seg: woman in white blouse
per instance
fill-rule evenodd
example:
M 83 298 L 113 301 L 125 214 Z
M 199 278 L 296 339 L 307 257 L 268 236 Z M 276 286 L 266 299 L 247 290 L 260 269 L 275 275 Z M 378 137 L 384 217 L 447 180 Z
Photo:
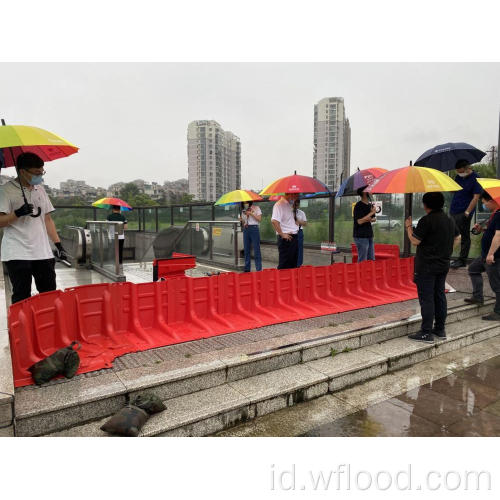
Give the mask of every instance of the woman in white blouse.
M 246 272 L 250 272 L 251 268 L 251 250 L 253 246 L 256 272 L 262 270 L 262 262 L 260 248 L 260 235 L 259 226 L 262 215 L 261 209 L 251 201 L 241 203 L 241 215 L 240 219 L 242 223 L 244 244 L 245 265 L 244 270 Z

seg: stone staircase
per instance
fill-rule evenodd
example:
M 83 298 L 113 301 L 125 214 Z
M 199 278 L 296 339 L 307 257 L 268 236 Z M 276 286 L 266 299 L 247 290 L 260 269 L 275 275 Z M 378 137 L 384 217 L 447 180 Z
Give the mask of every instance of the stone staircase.
M 420 318 L 416 316 L 408 319 L 342 333 L 328 334 L 334 328 L 324 327 L 325 335 L 315 340 L 299 342 L 252 354 L 235 356 L 224 360 L 207 358 L 205 362 L 182 368 L 172 368 L 168 362 L 159 362 L 155 366 L 131 368 L 115 373 L 103 373 L 93 377 L 75 379 L 40 388 L 34 387 L 16 392 L 15 403 L 16 436 L 108 436 L 99 429 L 106 419 L 139 393 L 151 390 L 165 401 L 167 410 L 150 418 L 142 430 L 142 436 L 200 436 L 209 435 L 237 424 L 350 386 L 472 344 L 500 335 L 500 323 L 482 321 L 480 316 L 492 310 L 493 301 L 489 300 L 484 306 L 464 305 L 449 309 L 447 324 L 448 339 L 431 344 L 412 342 L 406 336 L 419 330 Z

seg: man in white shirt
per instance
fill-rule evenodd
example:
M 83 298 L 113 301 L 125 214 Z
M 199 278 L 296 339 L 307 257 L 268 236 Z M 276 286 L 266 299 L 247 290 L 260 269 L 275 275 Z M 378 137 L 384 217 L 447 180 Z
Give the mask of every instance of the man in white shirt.
M 50 214 L 54 209 L 44 189 L 41 185 L 44 165 L 43 160 L 33 153 L 23 153 L 18 156 L 16 163 L 19 170 L 19 177 L 0 186 L 0 227 L 4 228 L 4 232 L 1 247 L 1 259 L 6 265 L 13 289 L 12 304 L 31 296 L 31 284 L 33 276 L 38 291 L 42 293 L 56 289 L 55 261 L 49 241 L 49 236 L 57 248 L 56 253 L 59 258 L 67 258 L 56 229 Z M 23 199 L 20 183 L 24 186 L 27 202 Z
M 298 236 L 299 226 L 295 220 L 293 207 L 294 201 L 299 198 L 297 193 L 288 193 L 274 204 L 271 221 L 277 235 L 277 239 L 279 255 L 279 260 L 278 269 L 297 268 L 298 244 Z

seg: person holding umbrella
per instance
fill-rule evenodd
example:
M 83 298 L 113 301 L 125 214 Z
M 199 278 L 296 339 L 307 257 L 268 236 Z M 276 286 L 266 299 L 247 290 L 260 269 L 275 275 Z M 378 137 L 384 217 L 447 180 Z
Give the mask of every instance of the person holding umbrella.
M 288 269 L 297 267 L 298 259 L 298 236 L 299 226 L 296 221 L 293 206 L 299 195 L 296 193 L 286 193 L 279 201 L 274 204 L 272 213 L 271 222 L 276 232 L 279 257 L 278 269 Z
M 365 187 L 362 187 L 357 190 L 361 200 L 356 203 L 353 212 L 354 225 L 353 226 L 353 236 L 358 254 L 358 262 L 361 262 L 365 260 L 375 260 L 372 221 L 375 219 L 376 209 L 375 205 L 370 202 L 370 198 L 368 193 L 364 191 Z
M 451 263 L 450 267 L 455 269 L 466 266 L 466 260 L 469 254 L 471 244 L 470 233 L 471 220 L 480 196 L 482 189 L 477 180 L 478 176 L 472 169 L 467 160 L 458 160 L 455 165 L 456 175 L 455 180 L 463 189 L 454 193 L 450 208 L 450 213 L 460 231 L 461 237 L 461 246 L 459 258 L 455 260 Z
M 278 269 L 297 268 L 298 259 L 298 237 L 299 225 L 296 220 L 293 206 L 299 195 L 325 193 L 330 192 L 327 186 L 320 181 L 312 177 L 299 175 L 295 171 L 294 175 L 284 177 L 272 182 L 261 191 L 260 195 L 272 196 L 279 195 L 284 195 L 273 207 L 271 222 L 276 232 L 277 238 L 279 257 Z
M 470 225 L 472 216 L 482 190 L 477 181 L 477 176 L 470 165 L 479 161 L 487 154 L 470 144 L 462 142 L 451 143 L 440 144 L 424 152 L 415 162 L 416 166 L 433 168 L 442 172 L 446 172 L 455 169 L 456 173 L 455 181 L 463 190 L 456 192 L 453 197 L 450 209 L 450 213 L 461 233 L 461 248 L 459 258 L 452 262 L 450 268 L 456 268 L 465 267 L 471 244 L 470 235 Z
M 256 193 L 250 190 L 244 190 L 238 189 L 224 194 L 215 202 L 215 206 L 239 205 L 241 212 L 239 219 L 242 224 L 243 236 L 244 240 L 245 272 L 249 272 L 251 268 L 251 250 L 253 245 L 255 260 L 255 266 L 257 271 L 262 270 L 262 262 L 260 248 L 260 237 L 259 226 L 262 215 L 261 209 L 257 206 L 253 205 L 254 202 L 263 200 L 263 198 Z
M 44 166 L 43 160 L 34 153 L 26 152 L 16 157 L 16 165 L 18 172 L 18 177 L 0 186 L 0 227 L 5 228 L 1 248 L 1 259 L 6 265 L 13 288 L 12 303 L 31 297 L 31 284 L 34 277 L 37 289 L 40 293 L 56 290 L 55 256 L 62 260 L 67 260 L 67 255 L 61 244 L 60 239 L 50 213 L 55 210 L 41 183 L 43 182 Z M 49 238 L 57 247 L 53 255 L 51 248 Z M 26 199 L 24 199 L 22 189 L 25 193 Z
M 260 235 L 259 226 L 262 215 L 261 209 L 257 206 L 253 205 L 253 201 L 249 201 L 247 202 L 241 202 L 241 217 L 240 217 L 243 229 L 244 252 L 245 260 L 244 272 L 250 272 L 251 268 L 251 251 L 253 246 L 256 271 L 262 271 L 262 263 L 260 247 Z
M 464 299 L 465 303 L 482 305 L 484 302 L 482 273 L 486 271 L 490 285 L 496 296 L 495 311 L 481 318 L 484 320 L 500 321 L 500 205 L 487 191 L 483 191 L 480 197 L 484 207 L 492 213 L 485 229 L 479 224 L 474 225 L 475 235 L 484 232 L 481 241 L 481 256 L 473 260 L 468 268 L 468 273 L 472 283 L 473 288 L 472 297 L 468 297 Z M 493 181 L 500 185 L 500 181 L 490 179 L 486 181 Z
M 456 191 L 461 189 L 459 185 L 449 177 L 436 169 L 411 165 L 390 171 L 374 181 L 366 190 L 367 192 L 384 194 L 397 193 L 425 193 L 422 199 L 425 215 L 419 220 L 417 227 L 413 230 L 411 212 L 405 222 L 406 232 L 409 241 L 417 247 L 414 268 L 414 281 L 417 288 L 422 318 L 421 331 L 408 337 L 412 340 L 433 343 L 435 334 L 440 339 L 446 338 L 445 329 L 445 322 L 447 314 L 447 303 L 445 293 L 445 282 L 454 245 L 458 243 L 460 234 L 453 220 L 443 212 L 444 202 L 443 191 Z
M 417 247 L 414 271 L 414 281 L 417 287 L 419 303 L 421 308 L 422 322 L 420 331 L 408 337 L 412 340 L 430 343 L 434 342 L 434 336 L 446 340 L 445 325 L 447 313 L 447 302 L 445 292 L 446 277 L 449 269 L 450 258 L 454 247 L 460 239 L 460 233 L 453 220 L 444 213 L 444 195 L 440 192 L 427 192 L 422 197 L 423 207 L 426 214 L 419 220 L 417 227 L 413 229 L 411 215 L 405 222 L 408 237 L 411 243 Z
M 120 198 L 106 197 L 98 200 L 92 203 L 92 206 L 103 209 L 112 210 L 112 211 L 107 217 L 107 221 L 119 222 L 123 223 L 123 230 L 127 230 L 127 218 L 120 212 L 132 210 L 132 207 L 126 202 Z M 119 263 L 121 266 L 123 259 L 123 251 L 125 236 L 124 234 L 118 234 L 119 250 Z
M 127 229 L 127 224 L 128 222 L 125 216 L 121 212 L 121 207 L 118 205 L 112 205 L 112 212 L 108 215 L 106 220 L 109 221 L 122 222 L 124 231 Z M 123 261 L 123 251 L 125 236 L 124 234 L 118 234 L 119 250 L 119 264 L 121 265 Z

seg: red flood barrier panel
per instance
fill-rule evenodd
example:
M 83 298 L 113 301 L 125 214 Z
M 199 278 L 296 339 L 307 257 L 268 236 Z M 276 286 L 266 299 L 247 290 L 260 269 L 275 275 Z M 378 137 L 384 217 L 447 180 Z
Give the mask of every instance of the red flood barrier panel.
M 376 260 L 389 259 L 396 258 L 397 260 L 400 256 L 400 252 L 399 245 L 387 244 L 374 244 L 374 251 Z M 352 260 L 353 264 L 358 262 L 358 254 L 356 245 L 353 243 L 351 243 L 351 248 Z
M 413 258 L 403 259 L 398 258 L 352 264 L 337 263 L 329 266 L 304 266 L 298 269 L 265 269 L 259 272 L 245 273 L 224 273 L 219 275 L 196 278 L 175 275 L 163 281 L 136 284 L 128 282 L 86 285 L 40 294 L 12 305 L 9 310 L 8 322 L 15 386 L 20 387 L 33 383 L 28 367 L 75 340 L 81 344 L 79 374 L 111 367 L 114 359 L 123 354 L 275 324 L 412 299 L 418 297 L 413 280 Z
M 153 281 L 157 281 L 160 279 L 166 279 L 178 276 L 185 276 L 185 270 L 193 268 L 196 266 L 196 261 L 195 256 L 173 252 L 171 258 L 157 259 L 153 260 Z

